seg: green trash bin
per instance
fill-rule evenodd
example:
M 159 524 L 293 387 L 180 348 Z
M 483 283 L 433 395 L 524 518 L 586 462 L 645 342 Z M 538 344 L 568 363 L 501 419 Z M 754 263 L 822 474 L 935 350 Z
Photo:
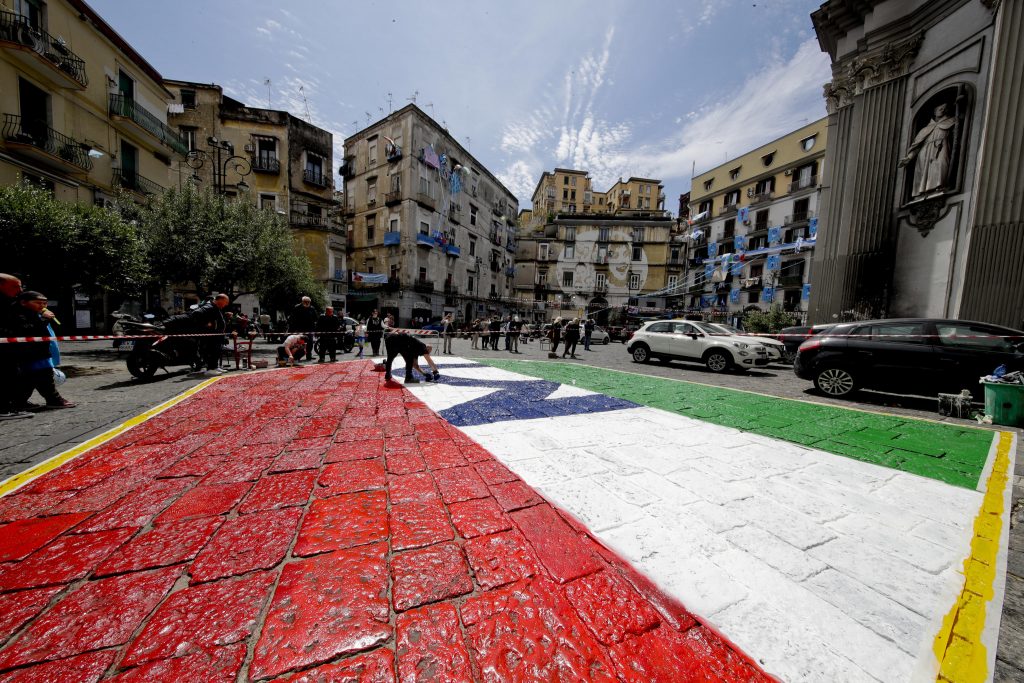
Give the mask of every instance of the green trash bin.
M 1024 384 L 984 383 L 984 392 L 985 414 L 992 417 L 993 423 L 1005 426 L 1024 427 Z

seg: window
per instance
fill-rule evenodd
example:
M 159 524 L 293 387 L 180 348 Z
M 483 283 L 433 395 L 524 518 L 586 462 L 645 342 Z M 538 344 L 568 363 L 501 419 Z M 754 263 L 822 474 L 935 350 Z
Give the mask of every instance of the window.
M 595 277 L 595 285 L 597 290 L 603 290 L 607 289 L 607 275 L 604 273 L 598 273 Z
M 566 242 L 563 252 L 563 259 L 575 259 L 575 242 Z
M 775 151 L 762 156 L 762 161 L 764 166 L 767 167 L 771 166 L 774 161 L 774 157 Z
M 324 182 L 323 169 L 323 158 L 314 153 L 307 152 L 305 166 L 305 179 L 316 184 L 321 184 Z
M 636 273 L 630 273 L 629 278 L 629 290 L 640 290 L 640 274 Z
M 576 239 L 576 228 L 571 226 L 566 228 L 565 233 L 565 240 L 568 242 L 574 242 Z
M 420 164 L 419 173 L 419 193 L 432 198 L 432 184 L 428 173 L 429 167 L 424 164 Z
M 643 243 L 645 240 L 645 228 L 638 227 L 633 229 L 632 234 L 632 241 L 638 243 Z
M 1015 345 L 1021 341 L 1021 337 L 1002 337 L 1003 331 L 990 328 L 986 326 L 961 323 L 935 323 L 940 345 L 952 348 L 977 350 L 1002 353 L 1013 354 L 1015 350 Z
M 266 211 L 276 211 L 276 196 L 273 194 L 259 194 L 259 208 Z
M 633 245 L 632 250 L 631 261 L 641 261 L 643 254 L 643 250 L 642 246 L 638 245 Z
M 667 277 L 667 284 L 668 288 L 673 289 L 678 286 L 678 275 L 672 275 Z
M 669 322 L 657 322 L 649 325 L 644 331 L 652 333 L 671 333 L 673 329 L 673 324 Z
M 15 7 L 16 13 L 23 18 L 30 27 L 38 29 L 43 28 L 43 14 L 42 3 L 38 0 L 16 0 Z
M 775 177 L 770 177 L 759 181 L 755 186 L 754 193 L 760 195 L 775 192 Z
M 564 185 L 568 186 L 569 182 L 569 180 L 568 176 L 563 176 L 563 185 Z
M 366 217 L 366 240 L 367 244 L 373 244 L 375 238 L 376 218 L 375 214 L 371 214 Z
M 572 187 L 575 187 L 576 185 L 576 177 L 573 177 L 570 179 L 570 183 Z
M 712 189 L 714 180 L 713 178 L 709 179 L 704 182 L 704 187 L 705 191 L 708 191 Z
M 398 264 L 390 264 L 390 274 L 389 276 L 391 280 L 397 280 L 398 278 L 399 267 Z
M 724 198 L 724 207 L 735 207 L 739 201 L 740 193 L 738 189 L 725 193 Z
M 377 165 L 377 143 L 378 141 L 376 136 L 373 137 L 368 140 L 368 166 L 371 167 Z
M 477 252 L 477 246 L 476 248 L 477 243 L 476 238 L 471 236 L 469 243 L 469 252 L 468 252 L 470 256 L 475 256 Z
M 756 212 L 755 217 L 755 230 L 765 230 L 768 228 L 769 220 L 769 210 L 766 209 Z
M 576 199 L 576 192 L 575 190 L 571 190 L 570 193 L 570 200 L 575 201 Z
M 276 140 L 271 138 L 261 138 L 257 138 L 257 153 L 259 161 L 266 163 L 277 159 Z
M 393 217 L 390 221 L 390 232 L 400 232 L 400 226 L 399 219 Z
M 574 279 L 574 275 L 573 271 L 565 271 L 562 275 L 562 286 L 567 288 L 573 286 Z
M 538 271 L 537 278 L 537 284 L 546 284 L 548 280 L 548 272 L 545 268 Z
M 467 292 L 474 293 L 474 286 L 475 282 L 474 277 L 470 276 L 467 276 Z
M 477 226 L 477 216 L 478 208 L 471 204 L 470 207 L 470 226 Z
M 801 140 L 801 147 L 805 152 L 811 150 L 814 146 L 816 142 L 817 135 L 813 135 L 808 137 Z
M 372 179 L 367 181 L 367 201 L 368 205 L 373 205 L 376 203 L 377 195 L 376 183 L 376 179 Z
M 397 173 L 390 176 L 390 182 L 391 192 L 396 193 L 401 193 L 401 174 Z
M 191 127 L 180 127 L 179 129 L 180 135 L 185 144 L 186 148 L 190 151 L 196 150 L 196 129 Z
M 608 242 L 610 239 L 610 228 L 604 227 L 599 228 L 598 241 L 603 242 Z
M 538 260 L 543 261 L 547 261 L 549 257 L 549 251 L 550 245 L 546 243 L 542 243 L 538 245 Z
M 728 239 L 734 237 L 735 233 L 735 225 L 736 221 L 733 217 L 724 221 L 723 239 Z
M 185 109 L 195 109 L 196 105 L 196 91 L 189 89 L 182 89 L 180 92 L 180 97 L 181 103 Z
M 419 225 L 419 233 L 425 235 L 429 235 L 430 229 L 429 222 L 421 221 Z
M 427 268 L 420 266 L 419 269 L 419 282 L 427 282 Z
M 563 201 L 564 201 L 568 200 L 569 192 L 567 189 L 563 189 Z

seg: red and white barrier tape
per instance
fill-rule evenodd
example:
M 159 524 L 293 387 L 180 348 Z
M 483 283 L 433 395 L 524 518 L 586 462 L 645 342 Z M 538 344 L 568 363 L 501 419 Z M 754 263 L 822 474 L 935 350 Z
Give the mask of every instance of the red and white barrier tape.
M 49 342 L 54 341 L 84 341 L 152 339 L 183 337 L 187 338 L 212 337 L 226 337 L 235 334 L 230 332 L 216 332 L 214 333 L 187 333 L 167 334 L 157 333 L 141 335 L 79 335 L 16 337 L 0 337 L 0 344 Z M 310 335 L 318 337 L 323 336 L 338 336 L 352 333 L 351 332 L 309 332 L 269 333 L 276 336 L 281 335 L 288 336 L 295 335 L 306 336 Z M 397 333 L 404 333 L 419 336 L 437 336 L 439 332 L 431 330 L 397 329 L 385 330 L 386 334 Z M 261 335 L 255 334 L 256 339 Z

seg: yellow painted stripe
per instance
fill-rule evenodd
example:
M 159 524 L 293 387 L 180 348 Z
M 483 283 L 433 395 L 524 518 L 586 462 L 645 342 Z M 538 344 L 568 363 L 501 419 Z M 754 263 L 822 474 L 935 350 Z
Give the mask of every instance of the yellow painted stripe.
M 118 426 L 83 443 L 57 455 L 25 471 L 15 475 L 0 483 L 0 496 L 6 495 L 42 475 L 53 470 L 85 452 L 110 440 L 127 430 L 142 423 L 163 411 L 173 406 L 205 388 L 221 378 L 217 377 L 207 380 L 187 390 L 181 394 L 141 414 L 130 419 Z
M 989 605 L 994 595 L 1000 542 L 1003 524 L 1005 494 L 1014 439 L 1011 432 L 1001 432 L 992 471 L 988 479 L 982 504 L 975 521 L 970 555 L 964 561 L 965 585 L 957 600 L 945 617 L 940 630 L 934 641 L 934 651 L 939 667 L 938 680 L 965 683 L 986 681 L 988 677 L 988 658 L 986 648 L 982 641 L 987 609 L 1000 605 Z

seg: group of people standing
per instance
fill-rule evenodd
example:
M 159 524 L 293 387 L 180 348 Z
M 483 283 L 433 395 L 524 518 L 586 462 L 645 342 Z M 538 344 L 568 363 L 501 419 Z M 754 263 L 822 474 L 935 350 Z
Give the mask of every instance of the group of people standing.
M 499 342 L 504 336 L 504 350 L 513 353 L 520 353 L 519 344 L 521 340 L 525 343 L 528 338 L 528 326 L 517 316 L 508 316 L 504 321 L 497 315 L 490 318 L 475 319 L 471 324 L 469 330 L 473 349 L 490 350 L 497 351 Z
M 591 351 L 590 346 L 595 323 L 593 319 L 588 318 L 581 321 L 578 317 L 565 321 L 560 317 L 554 320 L 547 334 L 550 345 L 549 357 L 557 357 L 557 352 L 560 342 L 563 346 L 562 358 L 570 357 L 575 359 L 578 344 L 582 336 L 585 351 Z
M 359 348 L 355 358 L 363 358 L 366 341 L 370 343 L 373 355 L 378 355 L 385 330 L 394 326 L 394 319 L 389 315 L 382 318 L 376 308 L 366 320 L 358 319 L 352 330 L 347 330 L 344 318 L 336 315 L 333 307 L 326 307 L 323 314 L 318 314 L 313 307 L 310 297 L 304 297 L 288 317 L 289 334 L 277 349 L 278 360 L 282 364 L 300 362 L 305 358 L 312 359 L 315 347 L 319 362 L 324 363 L 329 355 L 330 362 L 336 362 L 338 350 L 344 334 L 351 332 L 353 336 L 353 348 Z M 318 347 L 314 346 L 314 339 L 319 341 Z
M 56 341 L 0 343 L 0 420 L 32 418 L 34 414 L 27 409 L 32 407 L 28 401 L 35 390 L 45 399 L 47 408 L 73 408 L 76 404 L 64 398 L 57 389 L 57 384 L 65 378 L 58 368 L 60 361 L 59 349 Z M 23 290 L 21 279 L 12 275 L 0 272 L 0 337 L 55 337 L 52 325 L 59 325 L 57 318 L 47 307 L 48 298 L 39 291 Z

